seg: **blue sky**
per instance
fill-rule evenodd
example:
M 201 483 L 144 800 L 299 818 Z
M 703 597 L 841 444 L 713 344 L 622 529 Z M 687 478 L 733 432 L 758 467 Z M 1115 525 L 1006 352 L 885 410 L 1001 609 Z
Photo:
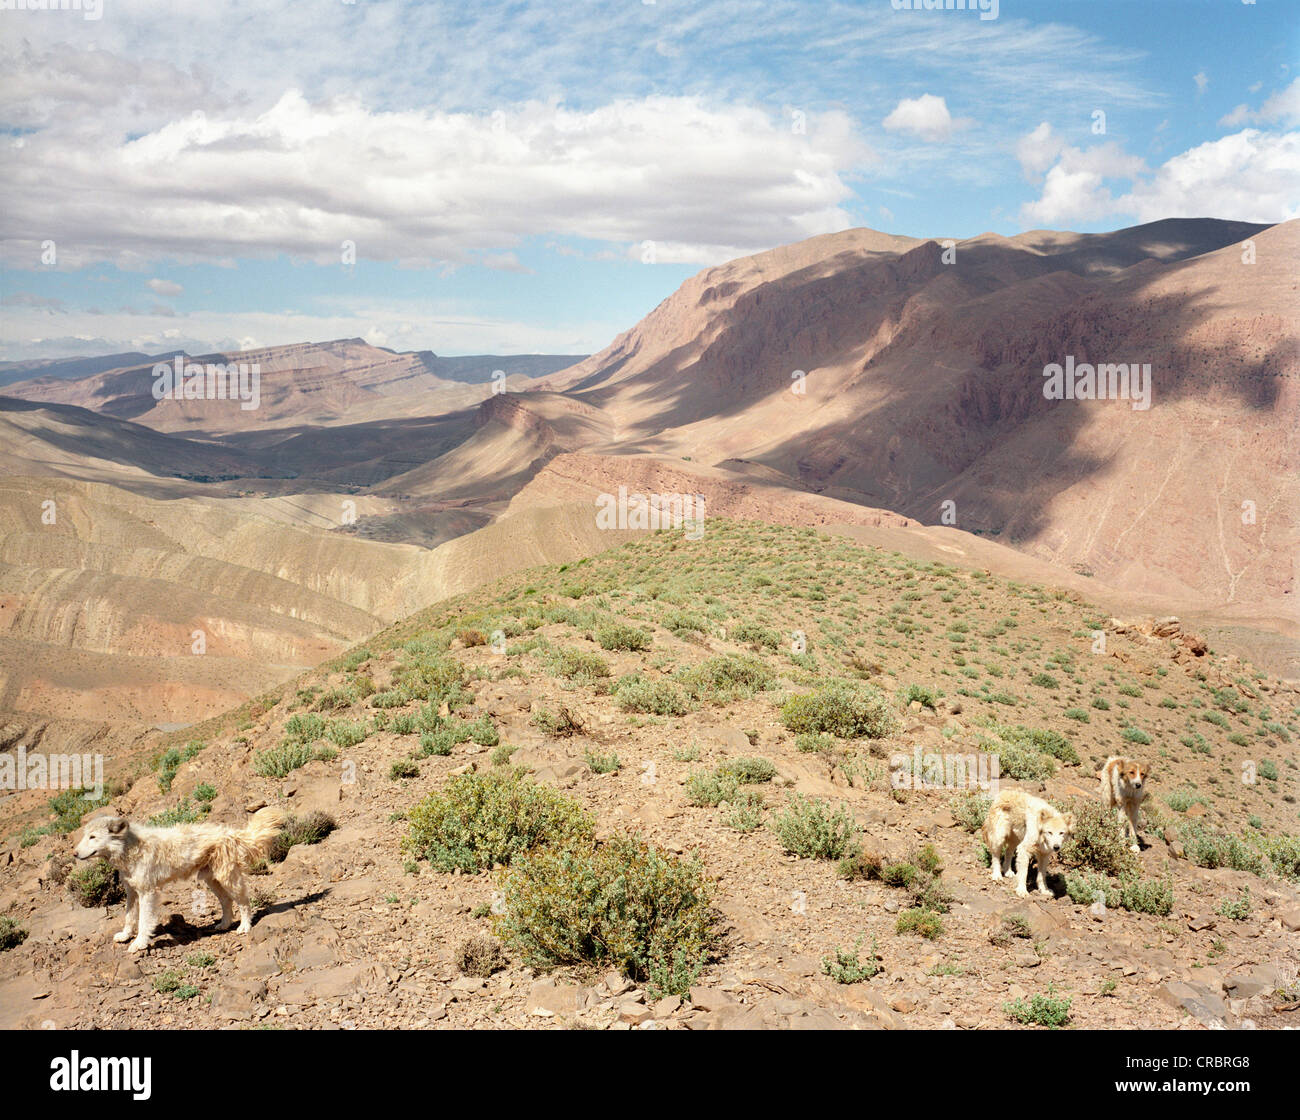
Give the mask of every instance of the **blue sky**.
M 0 358 L 11 360 L 128 350 L 203 350 L 360 336 L 379 345 L 444 353 L 586 352 L 601 348 L 702 267 L 804 237 L 856 226 L 937 238 L 1041 228 L 1109 229 L 1175 215 L 1280 221 L 1300 214 L 1300 84 L 1295 73 L 1300 5 L 1292 0 L 999 0 L 996 20 L 968 11 L 894 10 L 895 0 L 819 3 L 790 0 L 571 0 L 563 4 L 312 0 L 303 3 L 83 0 L 89 11 L 0 10 L 0 123 L 8 146 L 0 166 L 6 202 L 0 222 Z

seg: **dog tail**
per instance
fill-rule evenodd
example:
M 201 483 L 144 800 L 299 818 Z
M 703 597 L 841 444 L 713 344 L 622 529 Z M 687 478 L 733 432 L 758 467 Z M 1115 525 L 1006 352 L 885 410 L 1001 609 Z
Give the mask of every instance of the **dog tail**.
M 257 811 L 250 819 L 244 829 L 232 832 L 218 842 L 213 851 L 212 868 L 218 879 L 225 879 L 223 872 L 229 873 L 237 869 L 246 869 L 267 856 L 272 842 L 282 829 L 286 819 L 284 813 L 276 807 L 267 806 Z

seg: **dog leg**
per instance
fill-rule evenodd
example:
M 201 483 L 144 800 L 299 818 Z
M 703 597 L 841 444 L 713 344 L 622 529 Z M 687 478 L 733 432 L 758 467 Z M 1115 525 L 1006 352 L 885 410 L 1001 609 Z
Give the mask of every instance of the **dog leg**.
M 991 876 L 992 880 L 999 881 L 1002 879 L 1004 873 L 1003 866 L 1003 857 L 1001 852 L 990 852 Z
M 237 908 L 240 920 L 236 932 L 246 934 L 250 932 L 252 911 L 249 899 L 249 892 L 248 885 L 242 874 L 237 870 L 228 883 L 224 884 L 231 895 Z
M 1016 888 L 1016 894 L 1021 897 L 1028 897 L 1029 892 L 1027 886 L 1029 863 L 1032 857 L 1032 852 L 1027 843 L 1023 843 L 1016 849 L 1015 858 L 1017 883 Z
M 1050 896 L 1053 894 L 1047 885 L 1045 871 L 1046 859 L 1040 855 L 1036 858 L 1037 882 L 1037 890 L 1040 895 Z
M 1128 830 L 1132 839 L 1131 850 L 1136 853 L 1141 851 L 1138 829 L 1138 812 L 1139 806 L 1136 804 L 1132 804 L 1128 807 L 1127 818 Z
M 141 892 L 138 896 L 138 924 L 135 938 L 128 947 L 130 952 L 135 953 L 147 948 L 154 929 L 156 918 L 156 901 L 153 892 Z
M 233 922 L 231 899 L 223 884 L 220 883 L 207 867 L 197 873 L 198 880 L 210 890 L 217 899 L 221 908 L 221 917 L 215 928 L 220 931 L 228 930 Z
M 114 935 L 114 941 L 119 943 L 129 941 L 135 932 L 137 918 L 138 900 L 138 894 L 128 885 L 124 884 L 126 895 L 126 907 L 123 930 Z

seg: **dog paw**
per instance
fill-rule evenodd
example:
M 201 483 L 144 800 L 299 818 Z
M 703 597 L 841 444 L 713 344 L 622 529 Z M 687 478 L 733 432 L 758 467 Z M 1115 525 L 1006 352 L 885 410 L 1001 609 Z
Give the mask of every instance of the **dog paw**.
M 1132 844 L 1129 850 L 1135 853 L 1140 853 L 1141 849 L 1139 844 Z
M 1042 896 L 1052 897 L 1053 893 L 1050 889 L 1046 888 L 1038 888 L 1037 893 Z
M 125 942 L 131 939 L 134 935 L 133 931 L 121 931 L 113 935 L 113 941 L 117 943 Z
M 131 953 L 137 953 L 147 949 L 148 945 L 147 941 L 134 940 L 128 947 L 128 951 Z
M 1029 892 L 1027 888 L 1017 887 L 1015 892 L 1019 897 L 1026 898 L 1029 896 Z
M 216 931 L 225 931 L 231 928 L 233 921 L 231 920 L 223 920 L 225 921 L 219 921 L 215 926 Z

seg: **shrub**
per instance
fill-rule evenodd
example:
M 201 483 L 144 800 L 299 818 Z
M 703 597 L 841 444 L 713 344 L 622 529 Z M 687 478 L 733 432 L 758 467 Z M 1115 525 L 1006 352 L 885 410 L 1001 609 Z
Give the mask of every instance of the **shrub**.
M 1068 719 L 1083 723 L 1090 723 L 1090 717 L 1088 712 L 1084 709 L 1072 707 L 1064 711 L 1063 716 Z
M 967 831 L 973 833 L 981 829 L 985 821 L 992 802 L 992 798 L 976 794 L 956 795 L 950 802 L 950 809 L 959 824 Z
M 632 651 L 641 651 L 649 648 L 651 644 L 651 635 L 638 627 L 623 623 L 612 623 L 598 629 L 596 633 L 597 642 L 604 650 L 615 651 L 621 650 Z
M 389 775 L 390 780 L 398 780 L 419 777 L 419 767 L 415 760 L 410 758 L 403 758 L 393 762 L 390 768 Z
M 1031 677 L 1029 683 L 1036 686 L 1048 689 L 1055 689 L 1059 687 L 1059 680 L 1049 674 L 1040 672 Z
M 10 916 L 0 916 L 0 951 L 5 951 L 15 948 L 26 940 L 29 935 L 29 931 Z
M 838 983 L 847 984 L 857 983 L 871 978 L 881 972 L 883 967 L 878 956 L 876 943 L 873 938 L 871 951 L 865 964 L 859 961 L 859 952 L 860 940 L 855 944 L 852 952 L 844 951 L 837 946 L 833 948 L 834 957 L 823 957 L 821 962 L 822 972 L 830 977 Z
M 529 779 L 524 771 L 495 769 L 484 773 L 469 773 L 450 778 L 442 791 L 432 793 L 409 811 L 409 834 L 404 840 L 404 847 L 418 859 L 425 859 L 438 870 L 475 872 L 497 864 L 509 864 L 513 859 L 541 844 L 585 838 L 593 831 L 593 821 L 577 802 Z
M 584 725 L 578 717 L 573 714 L 567 706 L 561 705 L 557 713 L 553 713 L 542 707 L 533 715 L 531 723 L 546 734 L 559 738 L 566 738 L 584 730 Z
M 1068 897 L 1078 905 L 1093 905 L 1100 895 L 1107 908 L 1120 908 L 1120 891 L 1104 876 L 1071 871 L 1066 874 L 1065 883 Z
M 942 919 L 938 913 L 930 909 L 916 907 L 904 911 L 900 914 L 896 924 L 896 932 L 900 934 L 912 933 L 929 940 L 937 939 L 944 931 Z
M 667 680 L 651 681 L 634 674 L 620 680 L 616 689 L 616 698 L 621 708 L 625 711 L 651 714 L 680 716 L 685 714 L 688 709 L 686 697 L 677 684 Z
M 1251 847 L 1240 837 L 1212 830 L 1195 821 L 1186 821 L 1179 825 L 1188 861 L 1196 865 L 1207 868 L 1226 867 L 1250 872 L 1257 875 L 1262 874 L 1264 869 L 1264 857 L 1261 852 Z
M 463 941 L 457 950 L 455 959 L 457 967 L 464 975 L 485 978 L 506 967 L 508 961 L 499 943 L 492 937 L 480 934 Z
M 738 792 L 740 783 L 734 776 L 715 771 L 711 773 L 703 772 L 693 772 L 687 777 L 686 790 L 689 802 L 695 806 L 714 807 L 724 801 L 733 802 Z
M 1222 899 L 1217 909 L 1218 914 L 1235 921 L 1243 921 L 1248 917 L 1251 911 L 1251 897 L 1249 889 L 1244 888 L 1237 899 Z
M 255 755 L 253 768 L 255 773 L 263 777 L 282 778 L 294 770 L 314 760 L 328 760 L 337 756 L 331 748 L 317 748 L 306 742 L 286 739 L 280 746 L 261 751 Z
M 776 767 L 768 759 L 759 757 L 743 757 L 729 760 L 721 764 L 718 769 L 718 774 L 732 777 L 740 784 L 757 784 L 771 781 L 776 776 Z
M 729 638 L 738 644 L 758 646 L 776 651 L 779 647 L 781 639 L 779 632 L 751 623 L 741 623 L 729 632 Z
M 268 862 L 275 863 L 283 862 L 292 847 L 299 844 L 312 845 L 317 844 L 337 828 L 336 820 L 328 814 L 319 810 L 313 810 L 300 817 L 290 816 L 272 842 L 266 858 Z
M 118 873 L 107 860 L 100 859 L 68 874 L 66 878 L 67 886 L 80 905 L 89 908 L 112 905 L 124 899 L 125 894 L 120 884 Z
M 369 731 L 363 722 L 332 720 L 326 728 L 325 736 L 339 749 L 345 750 L 357 745 L 367 738 Z
M 901 888 L 909 887 L 918 875 L 917 867 L 906 861 L 886 864 L 879 875 L 881 880 L 886 886 Z
M 1051 758 L 1032 748 L 1026 748 L 1012 744 L 981 740 L 980 745 L 981 750 L 997 755 L 999 772 L 1003 776 L 1025 781 L 1045 780 L 1055 773 L 1055 764 Z
M 879 880 L 883 878 L 885 866 L 881 856 L 874 851 L 863 849 L 839 861 L 837 872 L 840 877 L 851 881 L 858 880 Z
M 1162 916 L 1167 916 L 1172 912 L 1174 899 L 1171 881 L 1132 879 L 1122 883 L 1120 890 L 1120 907 L 1131 911 Z
M 1140 729 L 1134 726 L 1129 726 L 1124 728 L 1120 735 L 1127 741 L 1143 745 L 1148 745 L 1152 741 L 1149 735 Z
M 1067 868 L 1095 871 L 1120 879 L 1134 878 L 1141 868 L 1130 848 L 1127 835 L 1121 828 L 1114 811 L 1089 798 L 1077 797 L 1065 800 L 1060 807 L 1062 812 L 1075 814 L 1074 832 L 1063 846 L 1060 855 L 1062 865 Z
M 502 877 L 504 912 L 495 919 L 496 932 L 530 964 L 544 966 L 584 962 L 616 969 L 636 981 L 645 982 L 653 998 L 668 994 L 685 995 L 714 951 L 719 934 L 718 920 L 711 904 L 711 889 L 696 859 L 682 860 L 639 839 L 618 837 L 600 845 L 587 840 L 569 845 L 541 847 L 516 860 Z
M 584 753 L 584 759 L 589 768 L 596 774 L 601 774 L 617 772 L 621 767 L 621 761 L 616 752 L 607 756 L 598 755 L 587 749 Z
M 855 840 L 857 830 L 847 806 L 841 805 L 834 813 L 830 813 L 824 803 L 798 794 L 792 794 L 785 811 L 773 819 L 772 825 L 785 850 L 803 858 L 839 859 L 853 854 L 857 847 Z
M 795 733 L 824 732 L 845 739 L 886 737 L 897 729 L 897 722 L 884 696 L 875 689 L 865 686 L 835 682 L 812 693 L 792 696 L 782 705 L 780 713 L 784 726 Z
M 758 692 L 770 689 L 776 682 L 775 674 L 757 658 L 730 654 L 709 659 L 680 674 L 680 679 L 691 696 L 697 699 L 709 699 L 715 703 L 724 703 L 739 699 L 748 699 Z
M 1050 986 L 1047 994 L 1035 994 L 1027 1004 L 1022 998 L 1003 1004 L 1003 1011 L 1011 1020 L 1028 1025 L 1039 1025 L 1054 1029 L 1064 1025 L 1069 1021 L 1072 1000 L 1068 998 L 1062 999 L 1054 997 L 1054 988 Z
M 170 748 L 161 755 L 156 764 L 156 768 L 159 772 L 158 782 L 160 791 L 164 793 L 170 792 L 176 774 L 180 766 L 194 757 L 206 747 L 204 743 L 192 740 L 185 748 Z
M 149 818 L 148 825 L 160 827 L 167 827 L 179 824 L 193 823 L 204 819 L 211 810 L 211 805 L 207 803 L 192 804 L 187 796 L 177 805 L 161 812 Z
M 1076 750 L 1065 736 L 1051 729 L 1030 728 L 1020 725 L 998 727 L 997 734 L 1007 743 L 1030 750 L 1034 750 L 1068 763 L 1078 764 L 1080 760 Z
M 1110 704 L 1104 697 L 1096 697 L 1092 700 L 1091 705 L 1094 709 L 1106 711 L 1110 709 Z
M 324 736 L 325 730 L 325 720 L 320 716 L 313 713 L 299 713 L 291 717 L 285 724 L 285 734 L 287 738 L 304 743 L 310 743 Z
M 551 663 L 554 671 L 564 678 L 588 684 L 597 679 L 611 677 L 611 670 L 606 660 L 598 654 L 577 649 L 564 647 L 554 651 Z
M 913 702 L 918 702 L 924 707 L 935 710 L 938 696 L 935 690 L 915 684 L 911 684 L 900 690 L 899 696 L 901 705 L 906 706 Z

